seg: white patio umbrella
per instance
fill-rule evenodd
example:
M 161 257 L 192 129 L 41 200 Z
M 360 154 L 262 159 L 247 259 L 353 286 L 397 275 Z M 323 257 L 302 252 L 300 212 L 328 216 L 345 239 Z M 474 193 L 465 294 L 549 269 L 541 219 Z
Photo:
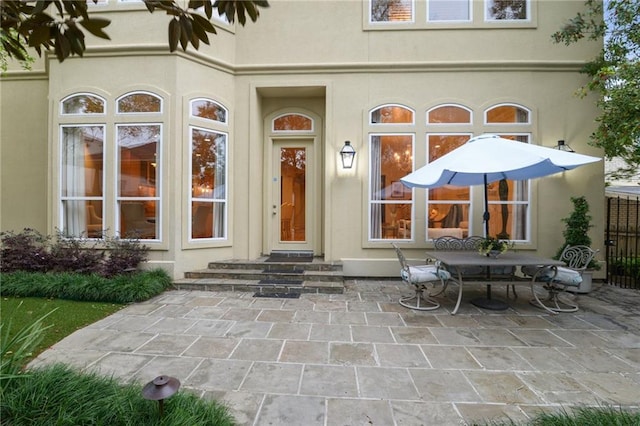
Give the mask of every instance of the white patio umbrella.
M 463 145 L 406 176 L 400 179 L 408 187 L 435 188 L 447 185 L 459 186 L 484 185 L 484 209 L 485 235 L 489 237 L 488 184 L 504 179 L 523 180 L 541 177 L 573 169 L 579 166 L 599 161 L 600 158 L 538 146 L 502 138 L 496 135 L 486 134 L 472 138 Z M 508 304 L 491 298 L 491 285 L 487 284 L 487 298 L 478 298 L 471 301 L 474 305 L 484 308 L 498 310 L 507 309 Z
M 409 187 L 435 188 L 447 185 L 459 186 L 484 185 L 484 210 L 485 232 L 489 237 L 489 222 L 487 184 L 505 179 L 522 180 L 537 178 L 573 169 L 579 166 L 599 161 L 600 158 L 505 139 L 493 134 L 485 134 L 470 139 L 465 144 L 402 178 L 401 182 Z

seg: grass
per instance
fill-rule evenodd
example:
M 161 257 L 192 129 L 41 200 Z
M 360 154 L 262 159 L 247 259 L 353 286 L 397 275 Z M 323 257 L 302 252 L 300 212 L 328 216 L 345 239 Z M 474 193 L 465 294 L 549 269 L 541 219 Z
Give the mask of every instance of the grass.
M 142 397 L 140 384 L 120 384 L 115 379 L 99 376 L 94 373 L 79 373 L 66 366 L 58 365 L 32 371 L 20 379 L 18 386 L 11 386 L 3 392 L 0 407 L 1 424 L 40 426 L 38 425 L 80 425 L 145 426 L 149 425 L 220 426 L 229 426 L 236 423 L 226 407 L 214 401 L 205 401 L 188 392 L 179 392 L 164 401 L 164 416 L 160 416 L 158 402 L 146 400 Z
M 126 305 L 112 303 L 90 302 L 83 302 L 67 300 L 38 298 L 3 297 L 0 301 L 0 308 L 1 322 L 5 323 L 6 319 L 11 319 L 11 329 L 14 333 L 32 323 L 44 315 L 51 312 L 43 321 L 43 326 L 48 327 L 43 333 L 42 340 L 33 351 L 33 358 L 46 349 L 70 334 L 119 310 Z
M 2 283 L 0 287 L 0 295 L 5 296 L 58 298 L 67 300 L 96 301 L 104 302 L 121 303 L 139 302 L 146 300 L 161 293 L 171 286 L 171 279 L 167 273 L 160 269 L 142 271 L 132 274 L 125 274 L 107 278 L 95 274 L 59 273 L 20 272 L 4 273 L 0 276 Z

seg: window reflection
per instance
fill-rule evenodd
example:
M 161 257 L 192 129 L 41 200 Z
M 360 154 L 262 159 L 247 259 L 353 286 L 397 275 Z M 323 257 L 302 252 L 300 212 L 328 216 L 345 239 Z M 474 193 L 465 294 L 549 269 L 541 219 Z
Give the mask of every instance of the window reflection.
M 206 238 L 224 238 L 226 226 L 226 144 L 227 138 L 226 134 L 198 128 L 191 128 L 191 196 L 192 200 L 191 209 L 191 238 L 195 239 Z
M 119 174 L 118 195 L 120 202 L 120 233 L 125 236 L 146 239 L 157 239 L 156 224 L 158 220 L 157 197 L 158 193 L 157 184 L 158 165 L 157 160 L 159 151 L 160 125 L 121 125 L 117 127 Z
M 412 211 L 413 191 L 401 183 L 400 179 L 410 173 L 413 169 L 413 135 L 372 135 L 370 144 L 372 157 L 371 186 L 370 234 L 372 239 L 412 239 Z

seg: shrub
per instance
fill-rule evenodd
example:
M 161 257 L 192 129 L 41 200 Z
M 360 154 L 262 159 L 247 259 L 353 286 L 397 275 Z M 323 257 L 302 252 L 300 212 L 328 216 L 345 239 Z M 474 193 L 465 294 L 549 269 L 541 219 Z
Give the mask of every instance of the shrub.
M 26 228 L 19 235 L 11 231 L 1 233 L 2 261 L 2 272 L 14 272 L 18 271 L 37 272 L 71 272 L 83 274 L 94 274 L 109 277 L 136 270 L 140 263 L 146 260 L 149 248 L 141 244 L 139 240 L 112 237 L 99 241 L 82 238 L 69 238 L 58 232 L 54 240 L 49 236 L 45 236 L 32 229 Z
M 25 228 L 21 233 L 17 234 L 12 231 L 0 232 L 1 246 L 1 272 L 10 272 L 20 270 L 34 272 L 43 272 L 48 270 L 51 262 L 50 255 L 48 248 L 50 237 L 46 236 L 31 228 Z

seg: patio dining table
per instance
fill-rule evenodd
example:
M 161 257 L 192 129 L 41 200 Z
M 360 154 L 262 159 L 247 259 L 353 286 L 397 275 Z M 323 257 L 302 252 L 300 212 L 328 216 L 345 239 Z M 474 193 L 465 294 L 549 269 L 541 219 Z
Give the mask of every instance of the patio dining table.
M 452 273 L 452 278 L 457 282 L 459 289 L 456 304 L 451 314 L 455 316 L 461 304 L 465 275 L 463 271 L 465 267 L 483 267 L 484 273 L 480 276 L 467 277 L 467 283 L 474 283 L 487 284 L 487 298 L 473 299 L 472 303 L 478 307 L 495 310 L 507 309 L 509 305 L 503 301 L 491 298 L 491 282 L 509 285 L 527 283 L 532 283 L 537 277 L 529 278 L 521 277 L 511 274 L 506 280 L 504 275 L 497 276 L 491 272 L 496 267 L 548 266 L 553 268 L 564 265 L 564 262 L 558 260 L 540 257 L 532 254 L 513 251 L 503 253 L 497 257 L 490 257 L 474 251 L 459 250 L 449 251 L 441 251 L 430 251 L 426 252 L 427 259 L 438 261 Z M 533 298 L 536 296 L 532 285 Z

